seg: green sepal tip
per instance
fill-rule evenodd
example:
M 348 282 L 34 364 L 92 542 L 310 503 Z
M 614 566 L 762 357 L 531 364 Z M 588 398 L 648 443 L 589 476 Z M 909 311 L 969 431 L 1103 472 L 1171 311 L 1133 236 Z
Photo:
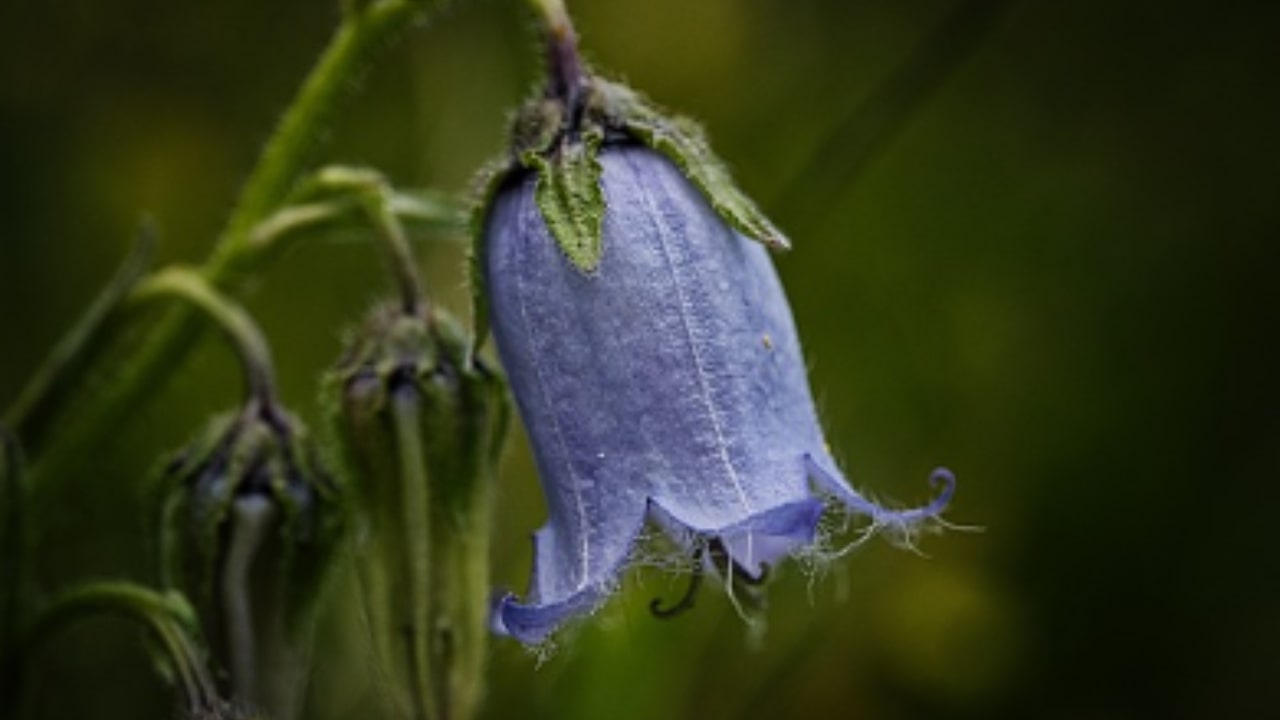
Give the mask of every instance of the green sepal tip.
M 588 113 L 598 115 L 607 126 L 616 128 L 672 160 L 699 190 L 722 218 L 745 236 L 777 249 L 786 249 L 791 246 L 786 237 L 736 185 L 726 165 L 711 149 L 710 144 L 701 126 L 687 118 L 669 115 L 639 93 L 623 85 L 596 77 L 592 79 L 592 91 L 589 101 Z
M 566 141 L 550 157 L 534 152 L 525 153 L 524 163 L 536 169 L 538 175 L 535 193 L 535 200 L 552 236 L 568 260 L 582 273 L 593 273 L 599 265 L 603 250 L 603 226 L 605 203 L 601 181 L 602 169 L 598 157 L 604 134 L 596 129 L 584 134 L 580 141 Z

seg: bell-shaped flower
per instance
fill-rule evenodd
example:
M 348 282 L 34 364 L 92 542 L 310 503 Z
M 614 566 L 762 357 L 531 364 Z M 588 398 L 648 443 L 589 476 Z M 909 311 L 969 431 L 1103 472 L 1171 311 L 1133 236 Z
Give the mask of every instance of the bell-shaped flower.
M 896 511 L 870 501 L 846 483 L 824 445 L 790 308 L 766 248 L 728 225 L 675 164 L 657 152 L 637 144 L 608 143 L 599 151 L 604 208 L 599 265 L 587 272 L 570 261 L 550 233 L 536 199 L 534 173 L 516 173 L 495 193 L 484 228 L 483 273 L 494 338 L 532 445 L 550 517 L 535 536 L 534 572 L 527 598 L 501 597 L 494 610 L 493 627 L 526 643 L 539 643 L 569 618 L 591 612 L 609 595 L 648 527 L 660 529 L 707 569 L 727 576 L 729 589 L 761 579 L 770 563 L 813 547 L 823 512 L 832 507 L 865 519 L 868 527 L 907 538 L 936 519 L 949 500 L 955 482 L 946 470 L 934 473 L 942 493 L 926 507 Z

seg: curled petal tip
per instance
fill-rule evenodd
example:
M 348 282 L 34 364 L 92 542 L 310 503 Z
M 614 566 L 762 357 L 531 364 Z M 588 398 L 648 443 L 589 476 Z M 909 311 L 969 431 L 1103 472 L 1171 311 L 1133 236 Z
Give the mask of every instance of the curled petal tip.
M 821 487 L 834 495 L 852 512 L 869 517 L 874 526 L 890 532 L 909 536 L 926 523 L 939 520 L 940 515 L 950 503 L 955 489 L 956 481 L 953 473 L 945 468 L 937 468 L 930 475 L 931 483 L 942 487 L 937 497 L 926 505 L 902 510 L 891 509 L 873 501 L 848 485 L 843 478 L 816 460 L 811 453 L 805 453 L 805 461 L 811 476 Z
M 493 594 L 490 604 L 490 617 L 489 621 L 490 631 L 499 636 L 508 636 L 512 634 L 505 623 L 503 610 L 507 605 L 515 600 L 514 594 L 506 590 L 499 590 Z
M 490 627 L 497 635 L 513 637 L 528 646 L 544 644 L 559 626 L 572 617 L 590 614 L 598 607 L 607 595 L 607 589 L 599 586 L 590 586 L 563 600 L 552 602 L 536 602 L 522 603 L 515 595 L 508 592 L 499 595 L 493 605 Z
M 941 488 L 939 494 L 928 507 L 938 513 L 945 509 L 949 504 L 954 494 L 957 482 L 954 472 L 945 467 L 937 467 L 931 473 L 929 478 L 930 484 Z

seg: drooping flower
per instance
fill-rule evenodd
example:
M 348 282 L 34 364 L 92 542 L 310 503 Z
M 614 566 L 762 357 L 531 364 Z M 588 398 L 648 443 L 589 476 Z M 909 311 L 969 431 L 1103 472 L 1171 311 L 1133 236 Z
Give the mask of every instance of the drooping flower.
M 514 170 L 494 195 L 484 226 L 479 268 L 497 348 L 531 442 L 548 507 L 549 520 L 535 535 L 534 570 L 528 597 L 503 596 L 495 605 L 493 627 L 528 644 L 540 642 L 568 619 L 591 612 L 610 594 L 647 525 L 661 529 L 710 570 L 726 575 L 731 587 L 761 579 L 770 563 L 809 547 L 816 539 L 820 517 L 830 504 L 867 519 L 870 527 L 908 536 L 938 516 L 950 499 L 955 480 L 945 471 L 934 472 L 942 492 L 925 507 L 896 511 L 870 501 L 847 484 L 824 445 L 789 304 L 765 247 L 725 221 L 725 211 L 691 183 L 688 170 L 651 148 L 622 138 L 601 143 L 595 154 L 603 203 L 600 239 L 591 268 L 575 260 L 548 222 L 538 174 Z

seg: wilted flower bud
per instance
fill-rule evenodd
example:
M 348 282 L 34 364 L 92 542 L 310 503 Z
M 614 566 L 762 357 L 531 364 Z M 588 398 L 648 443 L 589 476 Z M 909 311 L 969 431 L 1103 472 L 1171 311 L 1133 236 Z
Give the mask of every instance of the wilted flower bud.
M 505 388 L 500 376 L 468 357 L 468 342 L 456 323 L 440 310 L 413 310 L 391 304 L 375 309 L 351 340 L 328 382 L 328 397 L 351 482 L 363 510 L 360 529 L 362 585 L 380 660 L 394 678 L 402 713 L 412 717 L 470 717 L 479 701 L 486 640 L 492 475 L 506 424 Z
M 926 508 L 892 511 L 869 501 L 847 485 L 825 447 L 788 302 L 765 247 L 752 239 L 786 243 L 737 191 L 724 191 L 728 179 L 698 139 L 680 135 L 680 122 L 666 122 L 623 87 L 595 82 L 597 124 L 598 148 L 575 144 L 592 133 L 590 126 L 560 134 L 525 165 L 538 173 L 512 170 L 492 198 L 477 251 L 495 341 L 533 447 L 551 518 L 535 535 L 534 575 L 526 601 L 509 595 L 499 601 L 492 621 L 497 630 L 527 643 L 539 643 L 567 619 L 590 612 L 607 597 L 648 523 L 682 544 L 686 554 L 724 576 L 731 594 L 762 580 L 767 564 L 814 544 L 820 518 L 832 497 L 847 512 L 867 517 L 875 528 L 906 536 L 939 514 L 950 498 L 953 480 L 944 470 L 934 475 L 944 492 Z M 577 153 L 597 165 L 599 203 L 576 191 L 557 193 L 557 184 L 597 181 L 557 174 L 556 163 Z M 599 215 L 599 239 L 579 242 L 557 217 L 591 217 Z M 590 247 L 589 263 L 574 255 L 572 247 Z
M 164 474 L 168 497 L 164 507 L 167 563 L 195 602 L 216 659 L 229 670 L 235 699 L 261 706 L 274 718 L 293 718 L 303 678 L 313 609 L 342 528 L 342 511 L 330 473 L 320 463 L 317 448 L 309 442 L 299 422 L 272 404 L 251 399 L 243 411 L 215 418 L 198 438 L 171 463 Z

